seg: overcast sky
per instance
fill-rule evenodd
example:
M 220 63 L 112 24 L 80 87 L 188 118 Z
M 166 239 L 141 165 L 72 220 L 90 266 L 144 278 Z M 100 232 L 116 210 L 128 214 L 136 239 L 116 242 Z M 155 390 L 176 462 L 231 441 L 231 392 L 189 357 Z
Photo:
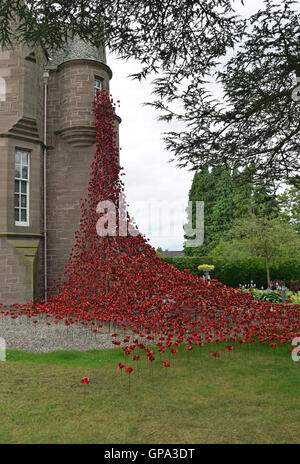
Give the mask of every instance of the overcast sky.
M 141 232 L 145 234 L 155 248 L 160 247 L 170 250 L 183 250 L 183 225 L 186 220 L 185 208 L 187 207 L 188 195 L 194 173 L 187 170 L 176 168 L 175 163 L 168 163 L 172 155 L 165 149 L 161 132 L 172 129 L 171 125 L 157 121 L 158 113 L 152 108 L 143 106 L 143 102 L 152 100 L 151 93 L 152 87 L 149 81 L 140 82 L 130 79 L 129 75 L 140 70 L 140 65 L 133 60 L 128 61 L 120 60 L 107 52 L 107 63 L 113 71 L 113 76 L 110 86 L 111 93 L 115 101 L 120 99 L 121 105 L 116 111 L 122 119 L 120 130 L 121 164 L 124 168 L 125 174 L 122 178 L 125 184 L 125 190 L 129 212 L 134 218 Z M 253 14 L 264 3 L 260 0 L 245 0 L 245 7 L 242 7 L 239 1 L 236 2 L 238 12 L 244 14 Z

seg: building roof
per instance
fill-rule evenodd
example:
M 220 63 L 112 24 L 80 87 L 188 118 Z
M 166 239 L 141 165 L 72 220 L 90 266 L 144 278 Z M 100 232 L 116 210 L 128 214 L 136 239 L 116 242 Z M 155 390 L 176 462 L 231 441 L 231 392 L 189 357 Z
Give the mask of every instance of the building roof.
M 180 257 L 184 256 L 184 252 L 182 251 L 163 251 L 159 253 L 164 257 L 169 257 L 171 258 L 176 257 Z
M 78 59 L 87 59 L 94 60 L 106 63 L 105 51 L 104 47 L 96 47 L 90 43 L 83 40 L 78 37 L 75 37 L 71 40 L 69 40 L 69 44 L 65 50 L 58 50 L 54 52 L 49 51 L 50 61 L 51 65 L 58 65 L 67 61 Z

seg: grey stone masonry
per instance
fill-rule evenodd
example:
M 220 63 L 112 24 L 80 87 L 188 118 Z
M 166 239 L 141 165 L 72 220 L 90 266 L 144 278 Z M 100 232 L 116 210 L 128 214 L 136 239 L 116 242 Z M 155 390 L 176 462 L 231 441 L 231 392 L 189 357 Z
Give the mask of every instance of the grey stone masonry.
M 74 243 L 74 235 L 79 224 L 81 199 L 87 195 L 91 164 L 96 148 L 95 119 L 93 108 L 95 79 L 101 82 L 102 88 L 109 93 L 109 82 L 113 74 L 106 63 L 105 51 L 103 47 L 97 48 L 77 38 L 69 43 L 67 49 L 52 53 L 47 53 L 40 49 L 32 50 L 25 46 L 17 45 L 10 49 L 0 49 L 0 304 L 22 303 L 44 294 L 44 150 L 47 150 L 46 174 L 47 178 L 47 254 L 48 280 L 57 279 L 63 271 L 68 259 L 69 253 Z M 29 192 L 29 224 L 20 226 L 15 223 L 14 209 L 15 169 L 15 150 L 28 152 L 30 161 Z M 47 99 L 46 148 L 44 144 L 44 70 L 49 70 Z M 116 126 L 117 134 L 120 119 L 116 116 Z

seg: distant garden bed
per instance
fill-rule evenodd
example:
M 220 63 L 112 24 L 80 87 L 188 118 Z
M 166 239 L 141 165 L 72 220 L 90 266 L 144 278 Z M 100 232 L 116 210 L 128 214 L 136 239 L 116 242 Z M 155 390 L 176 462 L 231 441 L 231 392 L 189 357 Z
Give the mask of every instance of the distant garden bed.
M 282 291 L 278 290 L 261 290 L 253 288 L 249 288 L 251 289 L 243 289 L 244 291 L 252 293 L 254 298 L 256 298 L 262 301 L 277 303 L 284 303 L 283 300 Z M 291 291 L 286 291 L 286 303 L 295 304 L 300 304 L 300 292 L 294 293 Z

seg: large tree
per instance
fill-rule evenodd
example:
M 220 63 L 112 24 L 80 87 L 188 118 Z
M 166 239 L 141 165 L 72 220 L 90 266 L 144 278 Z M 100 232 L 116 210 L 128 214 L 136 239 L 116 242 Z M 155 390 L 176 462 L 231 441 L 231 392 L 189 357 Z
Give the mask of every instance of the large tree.
M 232 7 L 236 4 L 230 0 L 66 0 L 2 0 L 0 4 L 0 41 L 3 46 L 18 39 L 34 46 L 39 45 L 52 49 L 66 45 L 68 38 L 76 34 L 96 44 L 104 44 L 125 59 L 133 57 L 141 62 L 141 71 L 132 77 L 141 79 L 159 72 L 158 78 L 153 80 L 155 99 L 152 103 L 161 113 L 161 118 L 170 121 L 175 119 L 183 124 L 183 129 L 165 134 L 166 145 L 179 165 L 200 169 L 207 165 L 216 166 L 223 164 L 233 168 L 243 168 L 248 165 L 254 166 L 253 175 L 277 180 L 291 178 L 295 183 L 298 179 L 299 159 L 300 105 L 298 98 L 296 76 L 300 76 L 300 15 L 297 9 L 298 3 L 290 0 L 266 1 L 264 8 L 245 20 L 236 15 Z M 207 85 L 216 80 L 225 94 L 219 102 L 215 96 L 216 91 Z M 12 21 L 17 14 L 19 18 L 17 28 Z
M 233 200 L 234 190 L 233 179 L 229 170 L 223 167 L 217 167 L 210 170 L 207 168 L 195 173 L 189 195 L 189 200 L 193 205 L 193 212 L 192 225 L 194 230 L 196 226 L 196 201 L 204 201 L 204 241 L 202 246 L 196 247 L 190 247 L 186 245 L 189 241 L 184 243 L 184 251 L 186 256 L 201 255 L 209 254 L 210 250 L 214 248 L 220 239 L 228 230 L 233 218 Z
M 268 286 L 269 286 L 271 278 L 270 273 L 270 264 L 280 259 L 300 259 L 300 239 L 298 235 L 290 225 L 279 218 L 267 218 L 267 217 L 251 215 L 251 216 L 236 220 L 224 240 L 220 241 L 216 248 L 212 251 L 212 256 L 229 260 L 237 260 L 250 257 L 259 258 L 263 258 L 265 262 Z
M 290 223 L 299 235 L 300 233 L 300 189 L 294 186 L 288 186 L 278 197 L 279 204 L 280 208 L 280 215 L 285 221 Z
M 230 229 L 234 221 L 239 218 L 248 217 L 252 215 L 270 218 L 278 216 L 280 208 L 276 193 L 276 188 L 262 180 L 255 183 L 249 179 L 245 182 L 244 175 L 240 175 L 223 166 L 210 169 L 206 168 L 195 173 L 189 195 L 189 200 L 193 205 L 193 211 L 192 226 L 194 230 L 196 226 L 196 201 L 204 201 L 204 241 L 202 246 L 196 247 L 186 246 L 190 243 L 185 241 L 184 248 L 185 254 L 189 256 L 209 254 Z
M 276 186 L 268 184 L 264 179 L 255 182 L 250 180 L 246 183 L 240 182 L 238 177 L 236 177 L 234 185 L 233 208 L 233 215 L 235 219 L 248 216 L 252 214 L 258 216 L 262 216 L 270 218 L 277 217 L 280 211 L 280 204 L 278 199 Z
M 192 163 L 193 167 L 198 169 L 208 164 L 212 166 L 222 164 L 235 168 L 243 169 L 247 166 L 251 177 L 263 178 L 269 181 L 288 180 L 296 184 L 300 183 L 299 169 L 300 165 L 299 147 L 300 125 L 300 20 L 299 3 L 288 0 L 276 2 L 265 0 L 265 8 L 249 18 L 242 40 L 222 67 L 216 68 L 213 76 L 223 92 L 223 97 L 218 99 L 215 88 L 208 88 L 202 81 L 194 80 L 182 95 L 184 109 L 182 113 L 177 115 L 165 106 L 166 119 L 177 118 L 188 125 L 188 130 L 168 133 L 166 137 L 167 145 L 174 154 L 180 167 L 184 167 Z M 156 108 L 162 108 L 161 102 L 157 101 Z

